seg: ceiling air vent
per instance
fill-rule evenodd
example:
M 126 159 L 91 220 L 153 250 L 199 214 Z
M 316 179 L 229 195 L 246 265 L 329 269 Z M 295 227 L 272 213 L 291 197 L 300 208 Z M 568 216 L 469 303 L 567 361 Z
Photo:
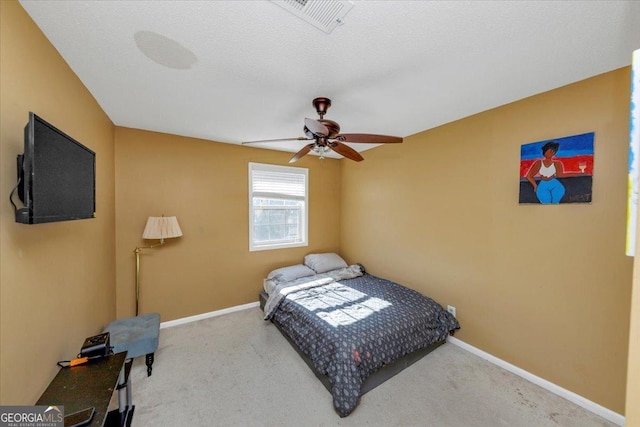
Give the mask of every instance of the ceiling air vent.
M 334 28 L 343 23 L 344 16 L 350 11 L 354 4 L 350 1 L 330 0 L 271 0 L 272 2 L 327 33 L 331 33 Z

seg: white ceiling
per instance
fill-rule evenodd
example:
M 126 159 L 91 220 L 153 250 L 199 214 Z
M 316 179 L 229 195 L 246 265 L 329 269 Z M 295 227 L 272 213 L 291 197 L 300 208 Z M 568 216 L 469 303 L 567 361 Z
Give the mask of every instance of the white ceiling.
M 406 136 L 504 104 L 631 64 L 631 51 L 640 48 L 640 1 L 357 1 L 338 27 L 329 35 L 269 1 L 148 1 L 20 0 L 23 6 L 116 125 L 238 144 L 242 141 L 303 136 L 304 117 L 318 118 L 311 102 L 316 96 L 330 97 L 333 104 L 324 118 L 338 121 L 344 133 L 370 133 Z M 258 144 L 262 147 L 297 152 L 305 142 Z M 371 147 L 367 144 L 351 144 L 359 151 Z

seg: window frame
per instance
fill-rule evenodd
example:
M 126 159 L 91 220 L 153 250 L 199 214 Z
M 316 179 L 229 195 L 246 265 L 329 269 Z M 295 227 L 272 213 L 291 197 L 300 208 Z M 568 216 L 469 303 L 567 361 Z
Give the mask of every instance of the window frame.
M 249 237 L 249 252 L 297 247 L 308 246 L 309 204 L 309 172 L 308 168 L 274 165 L 261 163 L 249 162 L 248 173 L 248 189 Z M 273 193 L 273 197 L 267 197 L 263 192 L 259 197 L 276 199 L 277 200 L 292 200 L 303 202 L 300 218 L 300 237 L 298 241 L 293 241 L 284 242 L 272 241 L 257 243 L 254 239 L 254 213 L 255 213 L 253 201 L 254 197 L 254 184 L 253 171 L 261 171 L 302 175 L 304 176 L 304 197 L 296 196 L 292 196 L 288 198 L 286 194 Z M 282 208 L 274 206 L 274 209 Z

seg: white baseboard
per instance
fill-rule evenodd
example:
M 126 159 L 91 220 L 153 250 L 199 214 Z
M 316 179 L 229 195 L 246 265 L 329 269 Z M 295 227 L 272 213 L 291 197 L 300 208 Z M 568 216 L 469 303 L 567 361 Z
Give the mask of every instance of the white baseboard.
M 559 396 L 564 398 L 581 407 L 607 420 L 620 426 L 625 426 L 625 418 L 624 416 L 602 406 L 581 396 L 522 369 L 464 342 L 459 339 L 449 336 L 447 341 L 468 351 L 504 369 L 529 381 Z
M 181 325 L 196 321 L 218 316 L 259 306 L 259 302 L 254 302 L 246 304 L 223 309 L 215 311 L 178 319 L 165 322 L 160 323 L 160 329 Z

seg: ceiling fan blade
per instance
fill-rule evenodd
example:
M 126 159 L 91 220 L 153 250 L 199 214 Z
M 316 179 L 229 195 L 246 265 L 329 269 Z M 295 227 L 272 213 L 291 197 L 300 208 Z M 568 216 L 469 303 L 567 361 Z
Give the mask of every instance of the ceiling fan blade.
M 370 143 L 374 144 L 391 143 L 402 143 L 404 138 L 398 137 L 385 135 L 367 134 L 340 134 L 334 138 L 342 142 L 361 143 Z
M 305 146 L 292 157 L 289 161 L 289 163 L 293 163 L 295 162 L 307 154 L 312 150 L 315 145 L 314 143 Z
M 301 141 L 312 140 L 309 138 L 301 137 L 298 137 L 294 138 L 280 138 L 274 139 L 260 140 L 248 141 L 240 143 L 243 145 L 245 144 L 260 143 L 269 142 L 290 141 Z
M 305 118 L 304 121 L 307 128 L 314 134 L 318 136 L 323 136 L 325 137 L 329 135 L 329 129 L 322 123 L 315 119 Z
M 355 150 L 347 145 L 341 143 L 337 141 L 331 141 L 326 144 L 332 149 L 332 150 L 345 157 L 355 161 L 361 161 L 365 159 Z

